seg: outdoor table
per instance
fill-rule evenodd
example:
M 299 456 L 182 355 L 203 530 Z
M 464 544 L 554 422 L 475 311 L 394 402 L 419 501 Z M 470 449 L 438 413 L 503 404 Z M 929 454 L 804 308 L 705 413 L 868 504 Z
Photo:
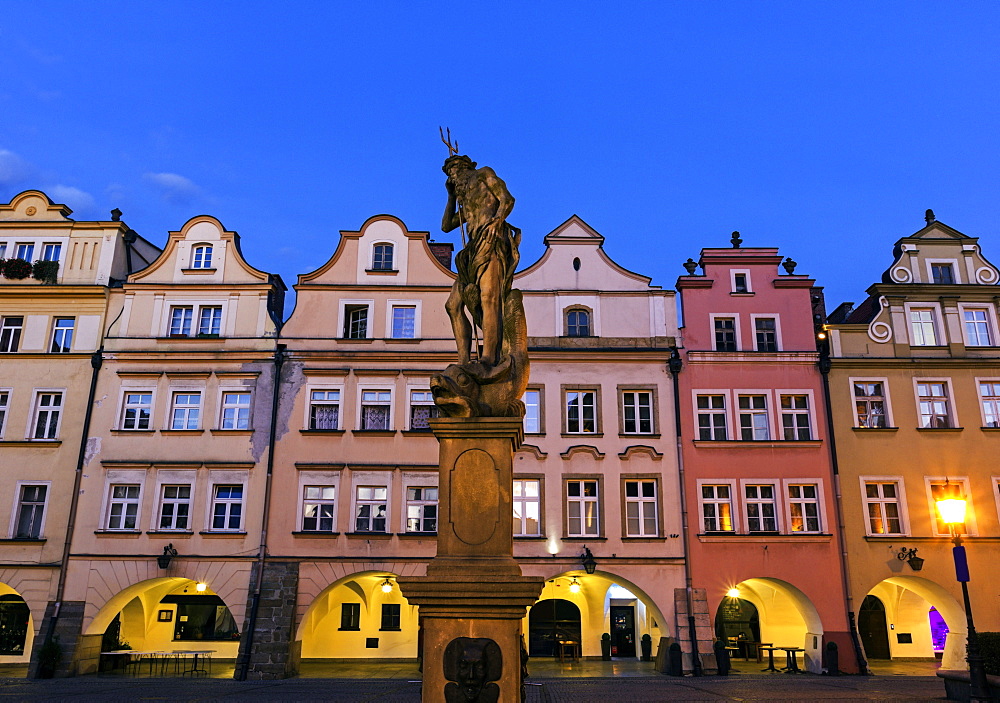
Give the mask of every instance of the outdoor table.
M 580 659 L 580 643 L 576 641 L 566 640 L 558 642 L 558 649 L 560 662 L 564 661 L 567 653 L 571 662 Z
M 183 676 L 189 674 L 193 676 L 197 674 L 206 675 L 210 674 L 210 669 L 199 668 L 199 658 L 201 658 L 203 663 L 207 659 L 209 668 L 211 665 L 211 656 L 217 650 L 174 650 L 173 654 L 185 657 L 188 655 L 193 655 L 192 667 L 189 669 L 184 669 L 181 674 Z
M 763 646 L 770 646 L 774 643 L 764 642 L 758 642 L 746 640 L 741 642 L 741 644 L 744 648 L 745 656 L 745 660 L 749 661 L 751 656 L 756 658 L 757 663 L 763 663 L 761 648 Z
M 766 646 L 762 644 L 758 649 L 768 652 L 768 667 L 767 667 L 761 671 L 776 673 L 779 671 L 774 665 L 774 650 L 783 648 L 775 647 L 770 645 Z
M 779 648 L 786 652 L 786 667 L 784 667 L 785 673 L 801 673 L 801 671 L 798 667 L 796 657 L 797 652 L 805 651 L 801 648 L 797 647 L 781 647 Z
M 119 657 L 124 659 L 122 666 L 123 672 L 127 671 L 131 656 L 135 652 L 132 650 L 115 650 L 111 651 L 104 651 L 100 652 L 100 657 Z M 116 667 L 112 666 L 113 671 Z

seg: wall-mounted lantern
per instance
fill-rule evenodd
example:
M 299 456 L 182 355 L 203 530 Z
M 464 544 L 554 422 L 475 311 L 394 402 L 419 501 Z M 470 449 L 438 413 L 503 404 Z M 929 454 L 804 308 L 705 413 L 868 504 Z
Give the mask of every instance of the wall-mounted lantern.
M 588 547 L 584 546 L 584 553 L 580 556 L 580 560 L 587 574 L 594 574 L 597 566 L 597 562 Z
M 899 553 L 895 556 L 901 561 L 906 561 L 907 563 L 913 571 L 920 571 L 925 560 L 917 556 L 917 548 L 909 549 L 904 547 L 900 549 Z
M 157 557 L 158 566 L 162 569 L 167 569 L 173 557 L 178 556 L 178 551 L 174 548 L 173 548 L 172 543 L 164 547 L 163 554 Z

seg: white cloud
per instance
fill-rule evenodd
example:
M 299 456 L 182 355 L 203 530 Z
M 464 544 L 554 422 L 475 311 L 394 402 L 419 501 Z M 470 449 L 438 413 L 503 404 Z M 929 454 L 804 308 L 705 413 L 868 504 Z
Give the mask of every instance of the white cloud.
M 170 173 L 156 173 L 148 172 L 142 177 L 159 191 L 164 200 L 173 204 L 185 204 L 190 202 L 201 195 L 201 189 L 189 179 L 178 174 Z
M 22 183 L 28 179 L 33 170 L 30 164 L 29 164 L 16 154 L 8 150 L 0 149 L 0 185 L 5 186 L 11 186 Z
M 52 201 L 56 203 L 68 205 L 72 210 L 82 210 L 93 209 L 95 206 L 95 200 L 90 194 L 76 187 L 61 185 L 55 185 L 46 188 L 46 192 Z

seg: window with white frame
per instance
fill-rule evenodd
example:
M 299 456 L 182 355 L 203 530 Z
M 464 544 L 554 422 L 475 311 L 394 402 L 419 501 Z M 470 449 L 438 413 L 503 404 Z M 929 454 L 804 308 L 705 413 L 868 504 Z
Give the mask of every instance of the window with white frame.
M 161 485 L 160 511 L 157 530 L 170 531 L 185 531 L 189 529 L 189 522 L 191 503 L 191 484 L 183 484 L 179 485 Z
M 0 319 L 0 353 L 13 353 L 18 351 L 19 344 L 23 329 L 23 316 L 5 316 Z
M 966 337 L 966 346 L 993 346 L 993 337 L 990 327 L 989 313 L 987 309 L 983 308 L 967 308 L 962 311 Z
M 789 517 L 789 531 L 793 533 L 817 533 L 821 531 L 818 486 L 814 484 L 801 484 L 796 483 L 787 485 L 787 494 Z
M 192 326 L 197 318 L 197 325 L 196 332 L 198 336 L 214 337 L 221 334 L 223 307 L 219 305 L 174 305 L 170 307 L 168 330 L 168 336 L 175 337 L 192 337 Z
M 591 480 L 566 480 L 567 500 L 567 536 L 577 537 L 599 536 L 599 509 L 598 482 L 595 478 Z
M 343 338 L 348 339 L 364 339 L 368 337 L 368 324 L 369 306 L 366 304 L 350 304 L 345 306 L 344 311 L 344 323 Z
M 641 480 L 625 480 L 626 537 L 658 537 L 658 512 L 656 482 L 653 478 Z
M 750 292 L 749 281 L 749 274 L 745 272 L 732 272 L 732 292 L 737 293 L 746 293 Z
M 4 436 L 6 425 L 7 416 L 9 411 L 10 403 L 10 390 L 2 389 L 0 392 L 0 439 Z
M 13 258 L 21 259 L 25 261 L 32 261 L 34 257 L 34 243 L 17 243 L 15 246 L 15 253 Z
M 653 418 L 653 395 L 651 391 L 622 391 L 623 430 L 625 434 L 650 434 L 654 433 Z
M 243 391 L 237 392 L 223 392 L 222 397 L 221 430 L 244 430 L 249 429 L 249 424 L 251 400 L 251 393 Z
M 329 485 L 313 485 L 303 487 L 303 508 L 302 531 L 311 532 L 334 532 L 336 522 L 335 507 L 335 486 Z
M 40 484 L 22 484 L 19 491 L 14 534 L 14 539 L 40 539 L 42 535 L 43 519 L 45 512 L 47 493 L 47 486 Z
M 201 428 L 201 405 L 202 395 L 200 391 L 175 391 L 172 396 L 170 430 L 196 430 Z
M 735 318 L 729 317 L 714 317 L 715 351 L 737 351 L 736 325 Z
M 46 261 L 58 261 L 61 254 L 61 243 L 45 243 L 42 247 L 42 255 L 41 260 Z
M 213 245 L 202 244 L 194 246 L 192 250 L 191 269 L 213 269 Z
M 416 312 L 416 306 L 410 305 L 393 305 L 391 309 L 392 318 L 391 337 L 397 339 L 411 339 L 415 338 Z
M 7 247 L 7 243 L 2 241 L 0 241 L 0 259 L 6 258 Z
M 767 397 L 761 393 L 754 395 L 739 395 L 738 400 L 738 410 L 741 436 L 741 440 L 770 440 L 767 410 Z
M 439 417 L 439 409 L 434 403 L 433 394 L 428 390 L 410 390 L 410 419 L 409 430 L 430 430 L 429 420 Z
M 702 484 L 700 488 L 701 492 L 702 516 L 702 526 L 704 532 L 735 532 L 732 496 L 732 487 L 728 484 Z
M 53 327 L 51 344 L 50 349 L 50 353 L 69 353 L 71 350 L 72 340 L 75 324 L 75 318 L 71 317 L 56 317 L 53 322 Z
M 309 430 L 338 430 L 340 413 L 340 390 L 310 390 L 309 425 Z
M 591 316 L 589 310 L 578 308 L 572 308 L 566 311 L 566 335 L 569 337 L 588 337 L 592 335 L 591 326 Z
M 597 407 L 596 402 L 597 394 L 595 390 L 566 390 L 565 395 L 566 419 L 566 432 L 572 434 L 584 434 L 597 433 Z
M 984 427 L 989 427 L 996 428 L 1000 427 L 1000 380 L 980 380 L 978 385 L 983 417 Z M 0 431 L 2 431 L 2 421 L 0 421 Z
M 921 428 L 947 428 L 952 426 L 949 405 L 949 397 L 947 383 L 943 382 L 924 381 L 917 383 L 918 411 Z
M 894 481 L 866 481 L 864 485 L 865 491 L 865 505 L 867 516 L 867 525 L 869 534 L 903 534 L 903 529 L 900 506 L 900 496 L 898 483 Z
M 239 531 L 242 524 L 244 485 L 214 485 L 213 490 L 212 513 L 212 531 Z
M 513 532 L 515 536 L 541 536 L 540 523 L 540 479 L 514 479 L 513 484 Z
M 137 529 L 140 500 L 140 486 L 136 484 L 112 484 L 109 488 L 109 497 L 107 513 L 106 530 L 133 530 Z
M 952 534 L 949 525 L 942 518 L 936 507 L 936 502 L 951 496 L 955 486 L 962 486 L 962 493 L 968 500 L 969 496 L 968 487 L 962 479 L 956 481 L 948 479 L 930 479 L 928 483 L 931 504 L 930 511 L 933 523 L 934 534 L 938 536 L 948 536 Z M 956 527 L 959 534 L 966 534 L 970 533 L 966 521 Z M 971 500 L 967 507 L 966 516 L 971 515 Z
M 373 249 L 372 270 L 390 271 L 393 270 L 393 245 L 389 243 L 381 243 L 374 245 Z
M 709 395 L 698 395 L 696 399 L 699 440 L 709 440 L 722 441 L 727 439 L 726 398 L 723 394 L 713 394 Z
M 754 318 L 756 350 L 762 352 L 778 352 L 778 345 L 776 323 L 776 318 L 760 317 Z
M 935 346 L 938 344 L 934 317 L 935 313 L 933 309 L 929 308 L 912 308 L 909 312 L 912 333 L 911 344 L 914 346 Z
M 778 530 L 777 519 L 775 488 L 773 484 L 746 484 L 744 488 L 744 505 L 748 532 L 774 532 Z
M 407 488 L 406 495 L 406 532 L 437 532 L 438 497 L 438 487 L 412 486 Z
M 859 380 L 852 383 L 855 408 L 855 418 L 856 426 L 860 428 L 887 428 L 887 404 L 886 400 L 884 382 L 876 381 Z
M 32 426 L 33 430 L 32 439 L 57 439 L 62 412 L 63 402 L 63 392 L 37 392 Z
M 781 394 L 780 399 L 780 409 L 782 424 L 783 438 L 787 441 L 803 441 L 812 439 L 810 421 L 809 396 L 804 394 Z
M 172 306 L 170 309 L 170 318 L 168 332 L 169 336 L 183 336 L 187 337 L 191 335 L 191 330 L 194 308 L 191 306 Z
M 355 520 L 355 532 L 364 532 L 385 533 L 387 529 L 387 500 L 388 490 L 386 486 L 356 486 Z
M 383 390 L 372 389 L 362 390 L 361 419 L 361 430 L 390 430 L 391 408 L 392 394 L 390 390 Z
M 141 390 L 125 391 L 123 397 L 121 420 L 119 429 L 133 431 L 147 431 L 151 429 L 152 404 L 153 395 L 151 391 Z
M 523 420 L 523 425 L 525 434 L 538 434 L 542 432 L 541 417 L 541 390 L 537 389 L 527 389 L 522 397 L 522 401 L 525 406 L 525 414 Z
M 222 306 L 202 306 L 199 310 L 198 336 L 219 336 L 221 332 L 222 314 Z

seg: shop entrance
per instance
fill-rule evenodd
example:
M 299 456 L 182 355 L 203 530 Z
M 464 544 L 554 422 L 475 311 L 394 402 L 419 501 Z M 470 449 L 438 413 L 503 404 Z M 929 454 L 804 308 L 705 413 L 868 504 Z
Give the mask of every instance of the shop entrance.
M 626 657 L 636 657 L 635 636 L 635 611 L 633 606 L 610 606 L 611 628 L 611 656 Z
M 858 627 L 863 647 L 868 658 L 887 660 L 891 658 L 885 606 L 880 599 L 869 594 L 863 601 L 859 612 Z

